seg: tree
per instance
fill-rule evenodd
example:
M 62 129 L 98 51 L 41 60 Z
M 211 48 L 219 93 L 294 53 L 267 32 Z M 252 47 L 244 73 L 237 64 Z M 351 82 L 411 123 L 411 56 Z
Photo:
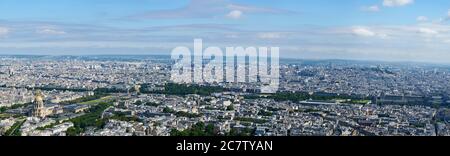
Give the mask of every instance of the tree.
M 113 104 L 107 103 L 101 103 L 99 104 L 94 106 L 89 109 L 88 113 L 84 115 L 70 120 L 73 124 L 74 122 L 74 127 L 70 130 L 69 134 L 73 136 L 73 135 L 77 135 L 83 132 L 84 132 L 87 127 L 91 127 L 102 128 L 106 123 L 106 119 L 101 119 L 101 116 L 104 110 L 105 110 Z
M 175 113 L 175 110 L 172 109 L 168 107 L 165 107 L 163 110 L 164 113 Z
M 172 129 L 170 133 L 171 136 L 218 136 L 217 130 L 213 124 L 210 124 L 206 125 L 206 124 L 202 122 L 198 122 L 190 128 L 183 131 L 179 131 L 175 129 Z
M 227 111 L 233 111 L 234 109 L 234 105 L 230 105 L 227 107 Z
M 138 105 L 142 105 L 143 104 L 141 100 L 138 100 L 133 104 Z

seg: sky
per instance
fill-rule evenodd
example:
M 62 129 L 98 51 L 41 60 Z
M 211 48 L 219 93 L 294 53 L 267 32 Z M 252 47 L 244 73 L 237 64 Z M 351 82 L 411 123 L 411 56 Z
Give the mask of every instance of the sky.
M 278 0 L 111 0 L 0 0 L 0 54 L 71 55 L 121 55 L 134 54 L 139 55 L 168 54 L 177 46 L 193 46 L 194 39 L 203 39 L 204 47 L 215 46 L 223 48 L 231 46 L 254 47 L 280 47 L 280 56 L 287 58 L 310 59 L 340 59 L 429 62 L 434 63 L 450 63 L 450 1 L 445 0 Z

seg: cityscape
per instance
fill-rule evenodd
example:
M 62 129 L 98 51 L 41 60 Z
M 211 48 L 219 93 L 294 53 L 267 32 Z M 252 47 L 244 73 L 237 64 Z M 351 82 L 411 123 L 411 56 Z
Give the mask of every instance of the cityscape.
M 399 63 L 338 60 L 304 60 L 280 59 L 280 90 L 276 93 L 270 94 L 262 93 L 254 83 L 186 83 L 182 84 L 171 82 L 170 71 L 173 62 L 168 56 L 29 56 L 1 56 L 0 71 L 0 135 L 5 136 L 446 136 L 450 135 L 449 112 L 450 101 L 449 84 L 445 81 L 450 78 L 450 66 L 418 63 Z
M 290 147 L 279 144 L 280 140 L 208 140 L 202 143 L 198 140 L 180 140 L 192 136 L 209 136 L 213 138 L 271 138 L 275 136 L 350 136 L 450 136 L 450 0 L 447 0 L 239 0 L 98 0 L 0 0 L 0 137 L 7 136 L 49 136 L 173 136 L 178 146 L 172 148 L 175 143 L 165 146 L 179 151 L 188 151 L 194 147 L 215 151 L 222 147 L 244 146 L 265 151 Z M 312 146 L 323 147 L 318 144 L 307 144 Z M 279 137 L 292 139 L 296 137 Z

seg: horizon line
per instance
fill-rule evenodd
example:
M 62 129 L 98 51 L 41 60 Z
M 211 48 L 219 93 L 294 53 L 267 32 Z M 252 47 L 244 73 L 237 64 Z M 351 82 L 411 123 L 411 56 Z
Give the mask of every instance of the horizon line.
M 278 57 L 282 60 L 313 61 L 345 61 L 360 62 L 377 63 L 375 62 L 388 63 L 395 63 L 393 64 L 400 63 L 411 63 L 418 64 L 439 65 L 443 65 L 450 66 L 450 63 L 437 62 L 417 61 L 408 61 L 390 60 L 386 60 L 366 59 L 338 59 L 340 58 L 333 59 L 329 59 L 309 58 L 303 58 L 281 57 L 282 56 Z M 51 56 L 55 57 L 70 56 L 80 57 L 85 56 L 92 56 L 90 57 L 99 56 L 166 56 L 170 57 L 172 55 L 168 54 L 82 54 L 78 55 L 72 54 L 59 55 L 53 54 L 0 54 L 0 57 L 5 56 Z

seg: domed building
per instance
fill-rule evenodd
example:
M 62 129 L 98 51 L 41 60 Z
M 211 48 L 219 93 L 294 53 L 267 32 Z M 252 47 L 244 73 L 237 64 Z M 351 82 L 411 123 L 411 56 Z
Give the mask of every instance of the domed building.
M 46 106 L 44 103 L 44 96 L 40 90 L 39 90 L 35 92 L 34 102 L 33 103 L 33 107 L 31 110 L 30 115 L 31 117 L 44 118 L 50 115 L 55 114 L 62 113 L 62 108 L 59 107 L 59 105 L 50 105 Z
M 47 113 L 45 112 L 47 112 L 44 105 L 43 96 L 41 92 L 42 91 L 38 91 L 40 90 L 36 91 L 34 99 L 34 104 L 33 108 L 31 112 L 31 116 L 34 117 L 45 118 Z
M 134 88 L 134 92 L 135 90 L 136 94 L 139 94 L 140 92 L 141 86 L 139 85 L 135 85 Z

